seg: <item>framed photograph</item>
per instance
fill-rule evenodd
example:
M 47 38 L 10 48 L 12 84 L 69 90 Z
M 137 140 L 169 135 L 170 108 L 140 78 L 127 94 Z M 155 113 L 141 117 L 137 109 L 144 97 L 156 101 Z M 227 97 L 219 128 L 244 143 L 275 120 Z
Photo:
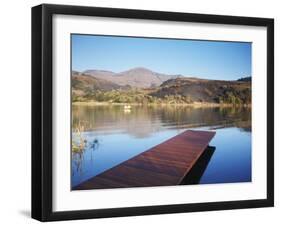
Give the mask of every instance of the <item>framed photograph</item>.
M 41 221 L 112 217 L 247 208 L 274 206 L 274 23 L 273 19 L 169 12 L 43 4 L 32 8 L 32 217 Z

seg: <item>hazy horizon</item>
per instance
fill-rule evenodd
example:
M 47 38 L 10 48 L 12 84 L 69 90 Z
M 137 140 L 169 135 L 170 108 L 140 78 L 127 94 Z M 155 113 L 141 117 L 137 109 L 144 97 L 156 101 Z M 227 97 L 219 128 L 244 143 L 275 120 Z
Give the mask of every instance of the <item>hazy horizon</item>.
M 236 80 L 243 77 L 247 77 L 251 76 L 251 43 L 241 42 L 209 41 L 147 38 L 92 35 L 82 35 L 72 34 L 72 70 L 80 72 L 87 70 L 91 70 L 110 71 L 116 73 L 122 72 L 136 68 L 144 68 L 161 74 L 174 75 L 181 75 L 185 77 L 194 77 L 203 79 L 222 80 Z

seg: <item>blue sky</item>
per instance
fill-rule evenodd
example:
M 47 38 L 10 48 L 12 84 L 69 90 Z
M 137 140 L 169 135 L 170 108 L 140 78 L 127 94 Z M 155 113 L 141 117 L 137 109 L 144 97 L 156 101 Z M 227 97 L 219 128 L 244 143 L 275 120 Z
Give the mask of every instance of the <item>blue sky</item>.
M 233 42 L 209 41 L 180 40 L 170 39 L 139 38 L 89 35 L 80 35 L 72 34 L 72 70 L 83 71 L 89 69 L 107 70 L 115 72 L 119 72 L 138 67 L 144 67 L 160 73 L 171 74 L 180 74 L 186 76 L 193 76 L 201 78 L 228 80 L 235 80 L 242 77 L 251 76 L 251 43 Z

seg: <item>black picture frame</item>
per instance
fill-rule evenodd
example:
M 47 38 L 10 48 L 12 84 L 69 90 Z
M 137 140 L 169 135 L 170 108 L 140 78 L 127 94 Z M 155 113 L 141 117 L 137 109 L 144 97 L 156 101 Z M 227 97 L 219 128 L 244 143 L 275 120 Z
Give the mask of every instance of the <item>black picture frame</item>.
M 266 18 L 240 17 L 234 16 L 211 15 L 170 12 L 137 10 L 127 9 L 74 6 L 43 4 L 32 8 L 32 218 L 42 221 L 71 220 L 75 219 L 98 218 L 173 213 L 201 211 L 221 210 L 266 207 L 274 206 L 274 20 Z M 267 198 L 255 200 L 216 202 L 188 204 L 175 204 L 155 206 L 85 210 L 79 210 L 56 212 L 52 210 L 52 143 L 52 113 L 53 109 L 52 78 L 52 19 L 54 14 L 74 15 L 137 19 L 190 22 L 235 25 L 260 26 L 267 28 Z

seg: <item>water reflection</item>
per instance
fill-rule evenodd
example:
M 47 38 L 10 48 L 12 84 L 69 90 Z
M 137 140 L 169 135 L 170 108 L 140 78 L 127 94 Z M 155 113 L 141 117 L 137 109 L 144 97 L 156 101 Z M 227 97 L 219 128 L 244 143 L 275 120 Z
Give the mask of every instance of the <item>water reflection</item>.
M 216 147 L 210 146 L 208 146 L 204 152 L 200 157 L 189 173 L 187 174 L 181 182 L 181 185 L 194 184 L 198 184 L 200 181 L 202 177 L 202 176 L 206 169 L 215 151 Z
M 144 137 L 148 137 L 153 133 L 165 129 L 186 128 L 204 126 L 215 126 L 226 127 L 235 126 L 247 130 L 251 130 L 251 110 L 248 108 L 236 107 L 225 107 L 199 108 L 184 106 L 133 106 L 129 114 L 124 111 L 123 106 L 73 106 L 73 127 L 76 127 L 81 119 L 88 122 L 88 123 L 85 129 L 88 131 L 95 131 L 101 133 L 127 133 L 133 136 L 141 138 Z
M 222 159 L 229 165 L 231 162 L 230 156 L 235 159 L 241 159 L 238 154 L 249 156 L 251 155 L 251 139 L 244 139 L 245 134 L 251 134 L 251 108 L 219 107 L 205 108 L 182 106 L 132 106 L 129 112 L 125 112 L 123 106 L 73 106 L 72 112 L 73 146 L 77 145 L 84 141 L 84 148 L 80 151 L 72 151 L 72 187 L 140 153 L 180 133 L 189 128 L 200 128 L 217 130 L 215 142 L 211 144 L 217 148 L 212 157 L 199 183 L 212 183 L 212 181 L 219 181 L 211 178 L 216 175 L 207 173 L 216 172 L 218 178 L 223 173 L 224 169 L 225 163 L 221 164 Z M 244 149 L 224 156 L 233 140 L 240 140 L 244 145 L 236 148 Z M 243 181 L 250 179 L 251 170 L 249 160 L 245 158 L 243 169 L 247 170 Z M 224 133 L 227 128 L 236 138 L 227 137 Z M 230 180 L 224 180 L 227 182 L 236 181 L 234 171 L 230 176 Z M 80 127 L 80 135 L 76 130 Z M 218 164 L 214 164 L 217 160 Z

